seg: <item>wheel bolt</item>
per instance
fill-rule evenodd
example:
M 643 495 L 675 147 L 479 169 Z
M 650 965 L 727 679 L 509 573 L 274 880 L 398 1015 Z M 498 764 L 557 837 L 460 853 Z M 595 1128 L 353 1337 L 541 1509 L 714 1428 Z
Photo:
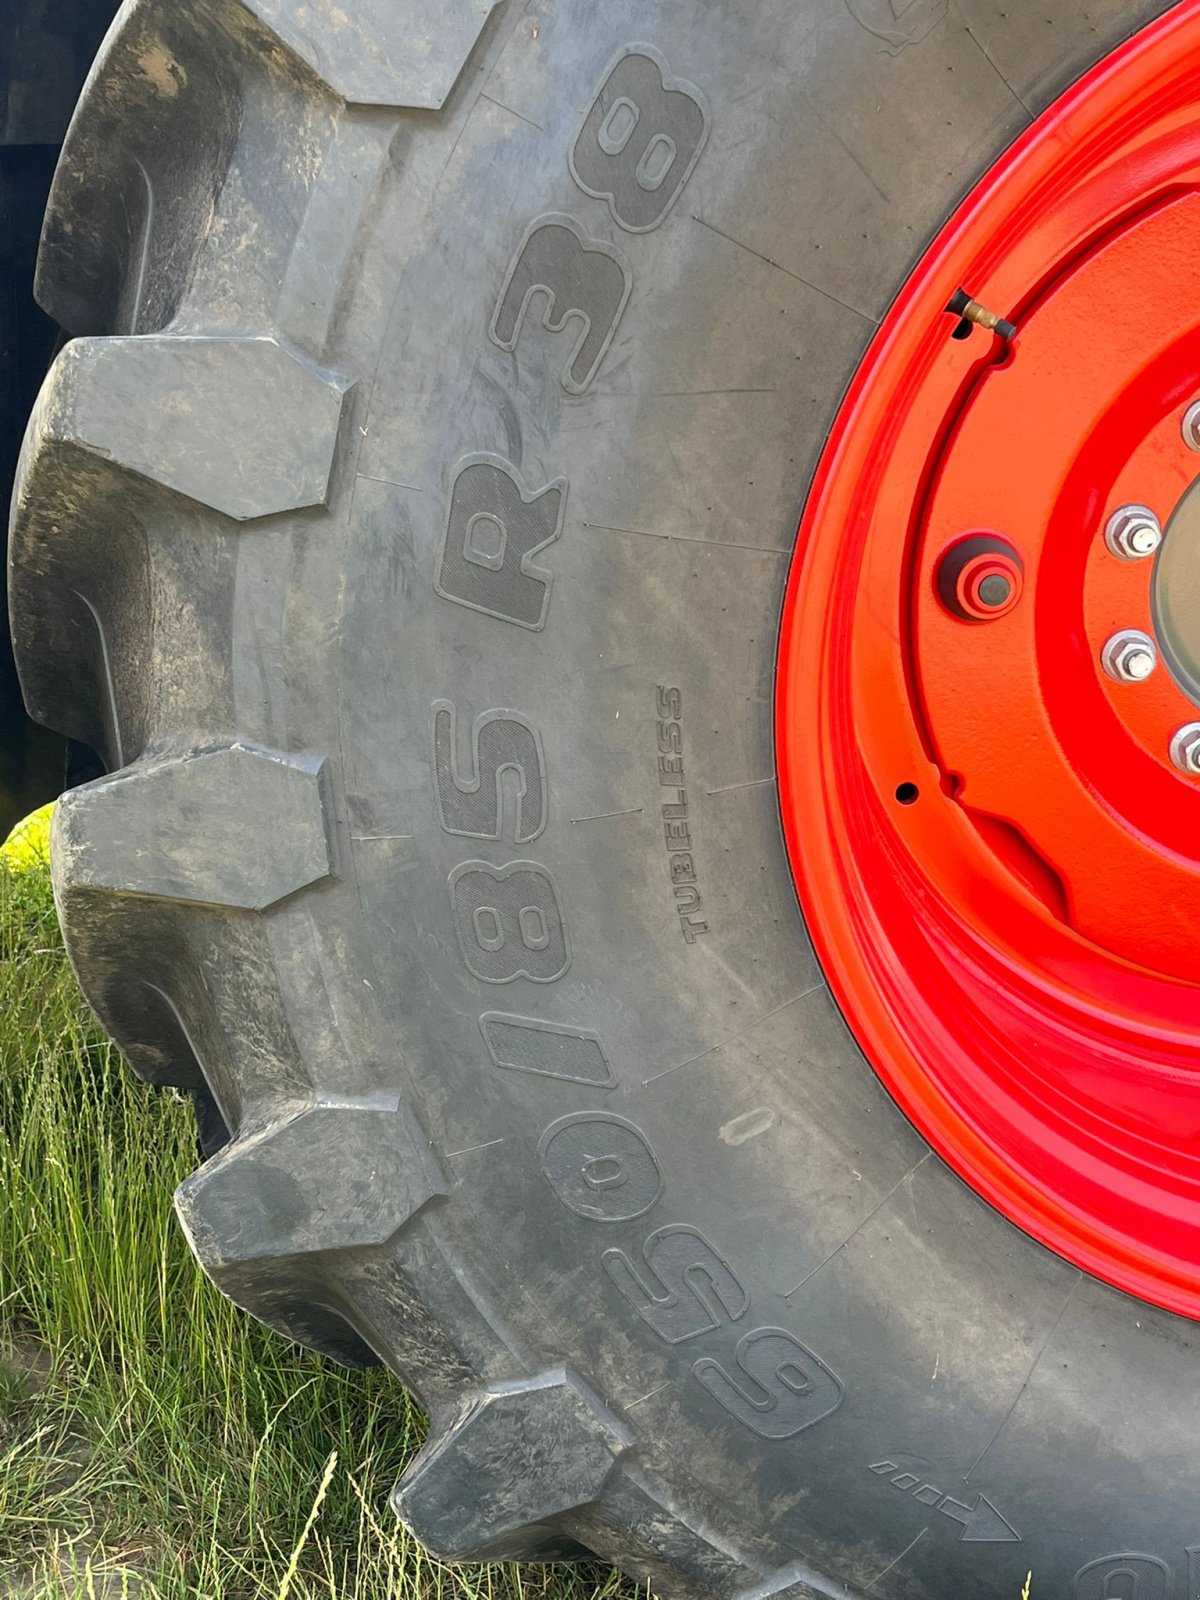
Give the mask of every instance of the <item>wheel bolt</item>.
M 1155 514 L 1147 507 L 1135 504 L 1122 507 L 1110 517 L 1105 530 L 1105 542 L 1111 553 L 1124 560 L 1138 560 L 1154 554 L 1162 540 L 1162 528 Z
M 1143 682 L 1152 674 L 1157 664 L 1157 651 L 1154 641 L 1140 630 L 1126 629 L 1114 634 L 1105 644 L 1101 653 L 1101 660 L 1105 673 L 1115 681 L 1129 683 Z
M 1170 754 L 1173 764 L 1180 770 L 1189 774 L 1200 774 L 1200 722 L 1191 722 L 1180 727 L 1173 736 L 1170 745 Z
M 1200 452 L 1200 400 L 1190 405 L 1184 414 L 1182 421 L 1182 432 L 1183 438 L 1188 447 L 1194 451 Z

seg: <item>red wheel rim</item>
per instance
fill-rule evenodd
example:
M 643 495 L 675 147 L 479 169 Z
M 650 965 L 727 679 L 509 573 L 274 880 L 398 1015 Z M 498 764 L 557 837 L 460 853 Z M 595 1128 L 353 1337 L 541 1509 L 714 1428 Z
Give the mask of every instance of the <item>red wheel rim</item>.
M 931 246 L 874 341 L 835 422 L 799 532 L 781 635 L 777 735 L 784 831 L 803 906 L 830 983 L 864 1050 L 901 1105 L 953 1168 L 1015 1223 L 1093 1274 L 1173 1311 L 1200 1317 L 1200 769 L 1200 604 L 1200 474 L 1200 262 L 1200 0 L 1189 0 L 1118 50 L 1056 103 L 989 174 Z M 1017 327 L 1010 341 L 946 312 L 965 292 Z

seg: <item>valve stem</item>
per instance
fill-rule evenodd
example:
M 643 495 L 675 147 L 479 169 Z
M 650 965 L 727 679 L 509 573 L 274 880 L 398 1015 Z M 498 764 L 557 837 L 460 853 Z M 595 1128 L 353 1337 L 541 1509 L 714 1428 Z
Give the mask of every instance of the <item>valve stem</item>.
M 964 289 L 960 288 L 955 293 L 946 307 L 946 311 L 961 318 L 962 324 L 977 325 L 1007 341 L 1012 341 L 1017 331 L 1015 325 L 987 309 L 971 297 Z M 965 337 L 970 330 L 967 325 L 961 332 L 956 329 L 955 337 Z

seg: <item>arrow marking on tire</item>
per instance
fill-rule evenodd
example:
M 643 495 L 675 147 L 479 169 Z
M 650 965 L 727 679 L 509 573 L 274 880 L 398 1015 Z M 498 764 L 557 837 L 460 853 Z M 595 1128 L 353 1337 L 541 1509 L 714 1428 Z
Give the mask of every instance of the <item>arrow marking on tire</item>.
M 978 1494 L 973 1506 L 967 1506 L 946 1496 L 937 1507 L 939 1511 L 963 1525 L 960 1542 L 1020 1542 L 1020 1535 L 983 1494 Z
M 886 1460 L 870 1464 L 869 1470 L 878 1475 L 887 1475 L 892 1486 L 961 1525 L 960 1542 L 1021 1542 L 1021 1536 L 985 1495 L 978 1493 L 971 1505 L 958 1501 L 918 1475 L 902 1468 L 895 1461 Z

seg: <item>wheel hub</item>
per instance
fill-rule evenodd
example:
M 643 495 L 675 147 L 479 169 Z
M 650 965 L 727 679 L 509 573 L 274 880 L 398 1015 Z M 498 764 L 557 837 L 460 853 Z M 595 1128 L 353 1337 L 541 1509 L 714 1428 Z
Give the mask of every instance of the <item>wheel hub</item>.
M 1193 706 L 1200 706 L 1200 477 L 1178 502 L 1168 526 L 1169 537 L 1157 562 L 1151 592 L 1152 612 L 1163 658 L 1174 680 Z
M 781 642 L 778 737 L 785 828 L 805 911 L 843 1009 L 885 1081 L 950 1163 L 1015 1221 L 1088 1269 L 1169 1308 L 1200 1316 L 1200 632 L 1200 4 L 1186 4 L 1129 43 L 1052 108 L 985 181 L 930 249 L 878 336 L 837 421 L 802 524 Z

